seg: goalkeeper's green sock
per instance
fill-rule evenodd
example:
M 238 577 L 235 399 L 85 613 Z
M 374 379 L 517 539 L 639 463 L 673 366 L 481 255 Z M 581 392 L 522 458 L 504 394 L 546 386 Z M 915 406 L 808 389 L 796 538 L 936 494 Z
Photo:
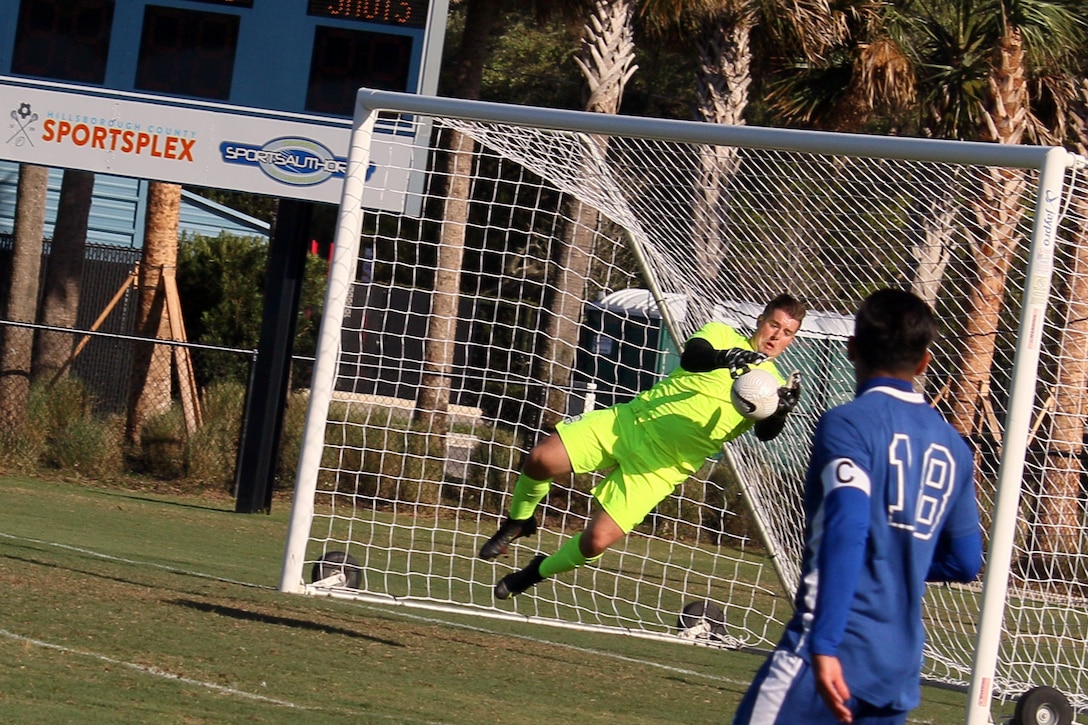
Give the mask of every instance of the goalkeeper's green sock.
M 517 520 L 529 519 L 533 514 L 537 506 L 547 493 L 550 487 L 552 479 L 542 481 L 531 478 L 524 473 L 520 473 L 515 485 L 509 510 L 509 518 Z
M 579 533 L 567 540 L 558 551 L 545 559 L 539 566 L 539 573 L 546 578 L 561 573 L 573 570 L 589 562 L 594 562 L 600 559 L 601 555 L 588 559 L 580 552 L 580 541 L 583 533 Z

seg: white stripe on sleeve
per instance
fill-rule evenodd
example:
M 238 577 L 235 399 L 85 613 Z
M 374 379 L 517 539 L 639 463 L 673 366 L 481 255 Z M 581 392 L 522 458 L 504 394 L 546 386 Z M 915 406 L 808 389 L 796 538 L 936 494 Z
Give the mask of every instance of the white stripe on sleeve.
M 825 495 L 829 494 L 832 490 L 842 487 L 851 487 L 859 489 L 868 496 L 871 492 L 871 482 L 867 472 L 860 468 L 849 458 L 837 458 L 830 461 L 823 469 L 821 476 Z

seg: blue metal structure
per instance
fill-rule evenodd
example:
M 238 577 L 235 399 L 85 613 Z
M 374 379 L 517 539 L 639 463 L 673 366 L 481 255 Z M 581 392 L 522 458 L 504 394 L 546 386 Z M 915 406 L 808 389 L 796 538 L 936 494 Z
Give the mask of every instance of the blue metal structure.
M 131 248 L 141 248 L 147 200 L 148 181 L 97 173 L 88 225 L 88 242 Z M 217 236 L 223 232 L 246 236 L 269 237 L 268 223 L 208 200 L 189 190 L 183 190 L 178 233 Z M 0 234 L 13 232 L 18 174 L 18 163 L 0 160 Z M 50 169 L 44 236 L 51 238 L 58 204 L 63 171 L 59 169 Z

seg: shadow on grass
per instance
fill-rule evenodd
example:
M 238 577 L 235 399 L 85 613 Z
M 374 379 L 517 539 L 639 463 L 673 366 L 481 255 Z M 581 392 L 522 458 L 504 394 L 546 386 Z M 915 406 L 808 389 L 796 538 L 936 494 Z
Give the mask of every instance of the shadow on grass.
M 367 635 L 348 629 L 326 625 L 303 619 L 271 615 L 223 605 L 186 599 L 174 599 L 165 603 L 189 608 L 213 614 L 242 620 L 315 631 L 328 634 L 341 635 L 396 647 L 405 647 L 402 643 Z
M 222 506 L 218 506 L 211 503 L 204 504 L 169 499 L 170 495 L 180 497 L 193 494 L 178 493 L 140 492 L 135 493 L 113 488 L 88 488 L 86 492 L 107 497 L 124 499 L 151 504 L 158 504 L 175 507 L 220 513 L 235 514 L 234 501 L 226 498 L 222 499 Z

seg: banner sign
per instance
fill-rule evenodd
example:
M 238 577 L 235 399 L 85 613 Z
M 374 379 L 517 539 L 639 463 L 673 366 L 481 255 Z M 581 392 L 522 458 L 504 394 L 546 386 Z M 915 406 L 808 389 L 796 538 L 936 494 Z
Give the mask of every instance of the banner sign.
M 7 127 L 0 135 L 0 159 L 51 167 L 71 168 L 123 176 L 336 204 L 340 202 L 350 131 L 350 121 L 300 116 L 211 104 L 185 103 L 127 93 L 88 93 L 88 88 L 37 84 L 0 76 L 0 117 Z M 379 124 L 374 137 L 362 206 L 370 209 L 404 212 L 411 182 L 413 128 Z

